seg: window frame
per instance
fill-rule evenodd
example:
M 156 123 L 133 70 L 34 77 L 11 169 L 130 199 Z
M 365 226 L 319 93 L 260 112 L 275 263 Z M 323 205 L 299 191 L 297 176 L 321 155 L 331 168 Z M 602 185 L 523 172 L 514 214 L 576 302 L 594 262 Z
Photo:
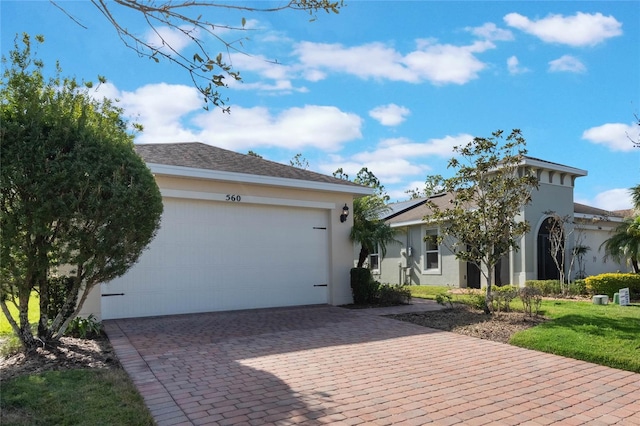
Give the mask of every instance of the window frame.
M 380 257 L 380 251 L 378 246 L 376 245 L 373 252 L 369 253 L 367 260 L 368 262 L 369 270 L 370 268 L 372 274 L 377 275 L 381 274 L 380 273 L 381 268 Z M 375 258 L 373 257 L 377 258 L 377 268 L 373 268 L 372 265 L 373 265 L 372 258 Z
M 439 228 L 431 228 L 425 227 L 422 233 L 423 237 L 422 246 L 422 257 L 421 261 L 422 267 L 422 275 L 442 275 L 442 261 L 441 244 L 435 243 L 435 249 L 428 249 L 428 243 L 426 239 L 427 236 L 433 236 L 437 238 L 439 234 Z M 437 257 L 437 268 L 428 268 L 428 258 L 429 254 L 433 254 L 436 253 Z

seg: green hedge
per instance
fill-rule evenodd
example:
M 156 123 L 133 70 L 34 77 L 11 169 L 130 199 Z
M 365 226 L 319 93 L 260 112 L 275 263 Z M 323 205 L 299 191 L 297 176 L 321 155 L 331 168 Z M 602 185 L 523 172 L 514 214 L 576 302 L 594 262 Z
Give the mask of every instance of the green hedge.
M 543 296 L 556 296 L 562 294 L 561 286 L 559 280 L 528 280 L 525 284 L 526 287 L 532 287 L 538 289 Z M 585 280 L 579 279 L 569 284 L 569 295 L 575 296 L 578 295 L 584 295 L 588 294 L 586 287 Z
M 624 273 L 607 273 L 585 278 L 586 287 L 590 294 L 605 294 L 612 298 L 614 294 L 623 288 L 629 288 L 631 299 L 636 300 L 640 299 L 640 274 Z

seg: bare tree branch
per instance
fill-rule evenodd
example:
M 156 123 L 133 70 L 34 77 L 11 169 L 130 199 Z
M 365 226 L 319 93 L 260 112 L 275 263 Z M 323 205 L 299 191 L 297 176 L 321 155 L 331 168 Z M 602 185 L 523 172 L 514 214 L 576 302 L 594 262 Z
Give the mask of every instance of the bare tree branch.
M 251 13 L 271 13 L 286 10 L 303 11 L 308 13 L 312 22 L 316 19 L 318 10 L 337 14 L 343 5 L 343 0 L 290 0 L 279 6 L 271 7 L 252 7 L 234 3 L 217 3 L 191 0 L 173 1 L 112 0 L 90 0 L 114 28 L 123 44 L 137 53 L 139 57 L 149 58 L 157 62 L 164 59 L 184 69 L 189 75 L 194 85 L 203 96 L 204 108 L 208 110 L 210 103 L 228 113 L 229 107 L 224 106 L 229 101 L 220 94 L 219 88 L 228 88 L 227 79 L 241 81 L 240 71 L 233 68 L 231 53 L 247 54 L 243 49 L 242 42 L 244 37 L 230 41 L 220 35 L 221 31 L 250 31 L 246 26 L 246 19 L 242 18 L 239 25 L 214 23 L 212 18 L 206 18 L 199 12 L 203 10 L 222 9 Z M 156 46 L 146 38 L 127 29 L 115 15 L 116 10 L 128 10 L 140 14 L 152 32 L 160 42 L 160 46 Z M 178 32 L 195 44 L 196 48 L 192 55 L 186 55 L 163 36 L 160 29 L 165 27 Z M 54 0 L 50 0 L 54 6 L 61 10 L 81 27 L 88 28 L 83 25 Z M 212 37 L 220 48 L 215 50 L 203 38 Z

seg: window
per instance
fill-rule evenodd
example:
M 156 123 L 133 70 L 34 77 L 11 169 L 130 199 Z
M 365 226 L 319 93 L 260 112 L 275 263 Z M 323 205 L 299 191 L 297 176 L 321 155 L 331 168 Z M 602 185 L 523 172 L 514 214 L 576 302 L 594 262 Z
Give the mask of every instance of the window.
M 425 272 L 435 272 L 439 271 L 440 265 L 440 251 L 439 246 L 437 240 L 437 230 L 427 230 L 425 236 L 425 247 L 424 268 Z
M 380 272 L 379 253 L 377 245 L 369 256 L 369 269 L 373 272 L 371 273 L 379 274 Z

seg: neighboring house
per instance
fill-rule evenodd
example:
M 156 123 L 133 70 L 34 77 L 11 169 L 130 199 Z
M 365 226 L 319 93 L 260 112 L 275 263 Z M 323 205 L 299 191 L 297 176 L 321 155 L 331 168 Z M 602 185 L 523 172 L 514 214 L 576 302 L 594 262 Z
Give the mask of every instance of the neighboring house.
M 158 234 L 136 264 L 122 277 L 96 287 L 83 307 L 83 315 L 92 313 L 100 319 L 106 319 L 313 304 L 346 304 L 352 301 L 349 279 L 352 249 L 349 234 L 353 222 L 351 214 L 341 221 L 344 206 L 352 207 L 353 197 L 372 194 L 371 189 L 340 179 L 199 143 L 137 144 L 136 149 L 154 175 L 163 197 L 164 210 Z
M 585 276 L 606 272 L 625 271 L 629 268 L 605 258 L 599 246 L 609 237 L 611 232 L 622 220 L 624 214 L 594 208 L 573 202 L 573 192 L 576 179 L 587 175 L 587 171 L 526 156 L 523 165 L 536 171 L 540 187 L 533 192 L 531 203 L 524 208 L 519 217 L 529 222 L 532 230 L 521 238 L 519 250 L 511 252 L 501 260 L 496 271 L 496 283 L 524 286 L 525 281 L 539 279 L 553 279 L 558 277 L 558 271 L 549 248 L 547 225 L 550 216 L 547 212 L 554 212 L 560 216 L 574 216 L 575 229 L 568 237 L 566 261 L 568 267 L 571 257 L 570 253 L 574 245 L 586 246 L 590 248 L 582 257 L 580 262 L 575 261 L 570 278 L 577 276 L 580 266 Z M 385 218 L 387 223 L 402 231 L 397 238 L 400 242 L 388 244 L 386 258 L 380 259 L 378 253 L 373 254 L 369 263 L 376 280 L 385 283 L 401 283 L 417 285 L 449 285 L 455 287 L 479 288 L 484 280 L 476 266 L 458 260 L 444 245 L 438 245 L 436 239 L 439 231 L 437 226 L 425 220 L 430 214 L 426 198 L 391 204 Z M 429 199 L 443 208 L 451 199 L 451 194 L 440 194 Z

